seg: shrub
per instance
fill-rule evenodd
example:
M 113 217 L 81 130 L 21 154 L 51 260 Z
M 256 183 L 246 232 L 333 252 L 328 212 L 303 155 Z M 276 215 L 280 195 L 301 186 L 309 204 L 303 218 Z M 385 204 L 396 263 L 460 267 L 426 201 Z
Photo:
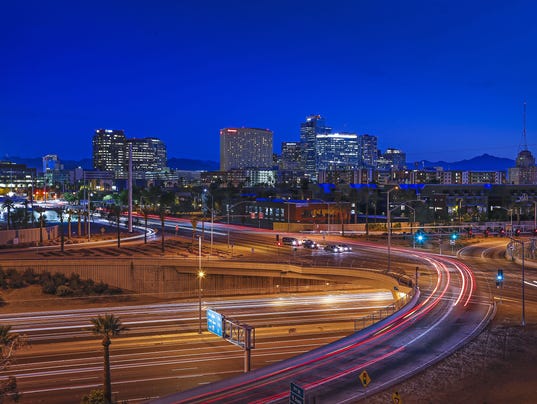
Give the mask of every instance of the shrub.
M 56 272 L 52 277 L 54 284 L 57 287 L 61 285 L 65 285 L 69 283 L 68 282 L 66 276 L 62 273 Z
M 23 272 L 22 277 L 23 281 L 28 285 L 32 285 L 38 283 L 40 279 L 39 275 L 35 274 L 33 268 L 28 268 Z
M 63 285 L 61 285 L 56 288 L 56 295 L 62 297 L 69 296 L 73 295 L 73 291 L 69 286 Z
M 43 293 L 48 294 L 55 294 L 56 292 L 56 286 L 55 286 L 53 281 L 51 280 L 45 280 L 42 285 L 42 289 Z
M 87 395 L 82 398 L 81 403 L 82 404 L 102 404 L 106 403 L 103 390 L 97 389 L 98 390 L 93 390 Z
M 16 289 L 21 288 L 25 286 L 25 283 L 23 279 L 22 274 L 15 269 L 13 268 L 9 268 L 6 274 L 9 280 L 8 285 L 9 283 L 9 287 Z

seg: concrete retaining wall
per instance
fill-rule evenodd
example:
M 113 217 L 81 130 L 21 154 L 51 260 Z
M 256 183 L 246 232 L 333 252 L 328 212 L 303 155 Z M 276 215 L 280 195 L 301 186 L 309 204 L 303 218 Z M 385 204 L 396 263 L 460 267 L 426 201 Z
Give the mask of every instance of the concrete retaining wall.
M 58 238 L 59 225 L 54 226 L 43 227 L 42 229 L 38 228 L 11 230 L 4 230 L 0 231 L 0 245 L 34 244 L 41 241 L 40 231 L 42 234 L 42 241 L 49 241 Z
M 323 290 L 385 289 L 391 291 L 397 297 L 396 291 L 406 292 L 411 289 L 401 285 L 393 278 L 376 272 L 333 268 L 306 268 L 290 265 L 225 261 L 203 262 L 203 270 L 206 274 L 202 282 L 203 296 L 243 295 L 247 294 L 318 291 Z M 47 260 L 3 261 L 1 266 L 4 270 L 12 268 L 22 271 L 31 268 L 38 273 L 46 271 L 53 273 L 60 272 L 68 276 L 74 272 L 84 279 L 90 279 L 140 294 L 146 294 L 166 298 L 195 298 L 198 293 L 198 263 L 196 259 L 176 260 L 177 264 L 161 263 L 150 264 L 146 262 L 140 263 L 131 259 L 102 261 L 80 260 L 75 261 L 48 259 Z

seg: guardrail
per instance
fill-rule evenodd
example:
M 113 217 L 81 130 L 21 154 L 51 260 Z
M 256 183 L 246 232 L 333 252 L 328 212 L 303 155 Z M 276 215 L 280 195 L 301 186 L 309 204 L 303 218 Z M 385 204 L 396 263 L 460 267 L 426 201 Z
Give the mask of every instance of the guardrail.
M 388 317 L 398 311 L 412 300 L 416 289 L 411 289 L 411 291 L 393 303 L 377 311 L 367 315 L 354 320 L 354 330 L 356 331 L 367 328 L 367 327 L 376 323 Z

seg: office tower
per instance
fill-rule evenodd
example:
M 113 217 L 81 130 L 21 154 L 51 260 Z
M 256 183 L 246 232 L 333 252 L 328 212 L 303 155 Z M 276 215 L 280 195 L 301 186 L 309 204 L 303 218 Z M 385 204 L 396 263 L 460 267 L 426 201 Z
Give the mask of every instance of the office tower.
M 43 166 L 43 172 L 59 170 L 63 169 L 63 168 L 57 155 L 53 154 L 48 154 L 50 155 L 46 155 L 42 158 Z
M 249 128 L 225 128 L 220 130 L 220 171 L 228 171 L 234 169 L 257 168 L 263 169 L 272 167 L 273 163 L 273 132 L 267 129 Z
M 358 154 L 358 148 L 357 135 L 350 133 L 328 133 L 326 134 L 320 134 L 316 135 L 316 167 L 317 171 L 322 170 L 352 170 L 357 168 L 359 163 Z
M 128 156 L 126 147 L 127 141 L 123 130 L 97 129 L 92 141 L 93 149 L 93 167 L 98 170 L 105 171 L 111 171 L 115 173 L 122 173 L 127 172 L 128 162 L 127 158 Z
M 301 146 L 299 142 L 282 142 L 281 150 L 281 154 L 279 168 L 280 170 L 284 170 L 297 171 L 302 169 L 302 165 Z
M 318 169 L 317 166 L 316 145 L 317 135 L 326 134 L 331 133 L 331 128 L 326 126 L 324 118 L 320 115 L 311 115 L 306 118 L 306 122 L 301 123 L 300 130 L 300 141 L 302 149 L 302 163 L 305 174 L 314 180 L 317 178 L 317 173 Z
M 406 153 L 402 152 L 401 150 L 388 148 L 384 154 L 383 157 L 388 161 L 389 161 L 392 169 L 399 170 L 404 169 L 406 166 Z
M 132 161 L 133 171 L 138 172 L 155 172 L 164 170 L 167 166 L 167 152 L 165 144 L 160 139 L 148 137 L 149 138 L 136 138 L 128 139 L 127 142 L 126 156 L 128 159 L 129 148 L 128 150 L 129 145 L 132 145 Z
M 358 136 L 358 151 L 360 163 L 361 168 L 374 168 L 376 165 L 376 161 L 378 158 L 377 137 L 366 134 Z

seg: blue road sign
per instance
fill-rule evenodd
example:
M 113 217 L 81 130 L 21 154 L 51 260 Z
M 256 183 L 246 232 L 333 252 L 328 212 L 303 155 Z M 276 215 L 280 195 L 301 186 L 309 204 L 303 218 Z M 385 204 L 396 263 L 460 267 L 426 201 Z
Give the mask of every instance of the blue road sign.
M 304 389 L 298 385 L 292 382 L 290 384 L 290 390 L 289 403 L 292 404 L 304 404 L 305 400 L 305 396 Z
M 220 337 L 224 336 L 223 335 L 223 316 L 220 314 L 208 308 L 206 312 L 207 322 L 207 327 L 208 331 Z

